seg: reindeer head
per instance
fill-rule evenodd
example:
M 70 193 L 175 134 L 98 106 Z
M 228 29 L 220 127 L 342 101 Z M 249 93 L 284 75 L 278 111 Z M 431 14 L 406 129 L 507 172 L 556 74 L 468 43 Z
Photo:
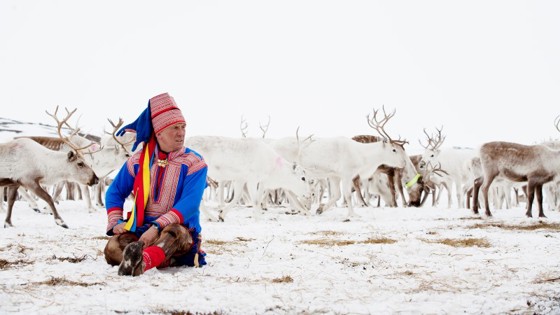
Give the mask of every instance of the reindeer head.
M 426 163 L 436 164 L 440 151 L 439 149 L 443 143 L 446 137 L 442 133 L 443 125 L 440 129 L 436 128 L 436 134 L 428 134 L 425 128 L 423 131 L 427 138 L 427 143 L 423 144 L 421 140 L 419 140 L 420 145 L 425 148 L 425 152 L 422 156 L 422 160 Z

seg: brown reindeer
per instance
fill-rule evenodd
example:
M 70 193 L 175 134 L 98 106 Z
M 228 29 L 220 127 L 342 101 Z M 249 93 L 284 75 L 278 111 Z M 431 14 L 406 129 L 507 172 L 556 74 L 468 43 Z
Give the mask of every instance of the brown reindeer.
M 499 142 L 489 142 L 482 145 L 480 149 L 480 159 L 483 175 L 475 180 L 473 192 L 473 201 L 478 200 L 479 189 L 482 188 L 485 206 L 487 216 L 492 216 L 489 206 L 488 194 L 490 186 L 495 178 L 502 178 L 510 180 L 514 182 L 527 182 L 526 194 L 527 196 L 527 206 L 526 217 L 532 217 L 532 204 L 536 193 L 539 217 L 545 217 L 542 202 L 542 189 L 543 185 L 553 180 L 560 172 L 560 150 L 554 150 L 544 145 L 524 145 L 516 143 L 497 141 Z M 477 215 L 479 206 L 477 202 L 473 202 L 473 211 Z

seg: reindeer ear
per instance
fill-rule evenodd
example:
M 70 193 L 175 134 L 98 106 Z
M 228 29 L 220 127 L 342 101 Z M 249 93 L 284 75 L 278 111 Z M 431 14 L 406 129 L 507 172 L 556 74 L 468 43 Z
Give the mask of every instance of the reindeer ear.
M 69 161 L 73 161 L 76 160 L 76 153 L 75 155 L 74 151 L 69 151 L 67 155 Z

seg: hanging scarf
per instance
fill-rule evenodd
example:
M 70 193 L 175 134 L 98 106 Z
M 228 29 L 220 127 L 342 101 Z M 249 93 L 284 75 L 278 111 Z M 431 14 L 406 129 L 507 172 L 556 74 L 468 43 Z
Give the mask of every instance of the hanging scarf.
M 139 161 L 139 168 L 133 183 L 133 192 L 134 200 L 132 209 L 129 217 L 125 225 L 126 230 L 132 232 L 136 231 L 136 228 L 144 225 L 144 215 L 149 196 L 150 188 L 150 168 L 153 162 L 154 153 L 156 146 L 156 141 L 151 119 L 150 103 L 148 101 L 148 106 L 134 122 L 120 129 L 117 134 L 119 136 L 128 131 L 134 131 L 136 134 L 136 140 L 132 148 L 133 152 L 139 144 L 144 143 Z
M 134 181 L 133 188 L 134 201 L 130 216 L 124 228 L 128 231 L 133 232 L 144 223 L 144 214 L 148 202 L 150 189 L 150 169 L 154 159 L 154 153 L 156 145 L 156 141 L 154 136 L 152 136 L 149 142 L 144 147 L 140 156 L 139 163 L 139 168 Z

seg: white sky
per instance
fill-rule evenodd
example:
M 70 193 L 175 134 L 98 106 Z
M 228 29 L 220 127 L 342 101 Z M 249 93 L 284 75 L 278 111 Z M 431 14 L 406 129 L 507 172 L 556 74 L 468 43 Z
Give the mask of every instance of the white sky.
M 209 2 L 175 1 L 5 1 L 0 2 L 0 95 L 3 104 L 0 116 L 34 122 L 51 122 L 44 112 L 59 106 L 78 109 L 82 129 L 97 133 L 108 126 L 107 118 L 131 121 L 144 109 L 149 98 L 164 91 L 174 96 L 189 122 L 188 132 L 193 135 L 203 134 L 240 136 L 239 126 L 242 115 L 249 125 L 249 136 L 262 136 L 258 126 L 272 117 L 267 137 L 292 136 L 300 125 L 300 135 L 347 136 L 372 132 L 364 118 L 374 108 L 397 109 L 396 115 L 386 128 L 391 135 L 408 139 L 414 148 L 423 137 L 422 130 L 443 126 L 447 145 L 476 146 L 486 141 L 499 140 L 532 143 L 558 137 L 553 120 L 560 112 L 560 1 L 213 1 Z

